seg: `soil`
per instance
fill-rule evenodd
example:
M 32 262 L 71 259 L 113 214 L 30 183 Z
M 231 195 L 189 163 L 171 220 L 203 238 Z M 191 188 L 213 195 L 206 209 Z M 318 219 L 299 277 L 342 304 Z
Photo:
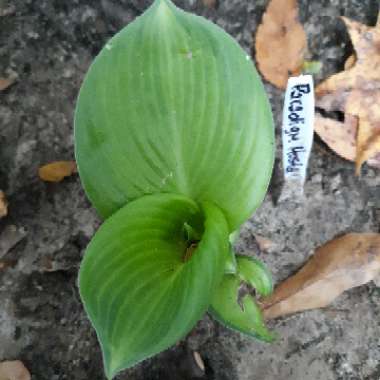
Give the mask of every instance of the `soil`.
M 74 176 L 58 184 L 42 183 L 37 176 L 38 166 L 54 160 L 73 159 L 73 112 L 78 89 L 90 62 L 109 38 L 124 25 L 130 22 L 150 4 L 148 0 L 0 0 L 0 8 L 10 10 L 9 14 L 0 16 L 0 77 L 15 76 L 16 83 L 0 95 L 0 187 L 9 199 L 9 216 L 0 220 L 0 258 L 11 265 L 0 271 L 0 360 L 20 359 L 26 364 L 35 380 L 104 380 L 99 346 L 79 300 L 76 279 L 78 267 L 85 248 L 101 221 L 85 197 L 78 177 Z M 182 380 L 199 379 L 222 380 L 323 380 L 380 380 L 380 289 L 371 283 L 345 293 L 329 308 L 298 314 L 272 322 L 271 327 L 279 333 L 279 341 L 270 345 L 250 340 L 221 326 L 207 315 L 184 340 L 171 349 L 121 374 L 117 379 L 142 380 Z M 380 170 L 364 167 L 361 178 L 355 177 L 353 164 L 337 157 L 316 137 L 310 164 L 304 199 L 296 204 L 280 197 L 283 186 L 281 160 L 280 133 L 283 92 L 266 83 L 276 122 L 278 150 L 275 171 L 269 193 L 261 208 L 243 227 L 237 249 L 257 256 L 268 264 L 277 282 L 296 271 L 318 245 L 346 232 L 380 232 Z M 339 15 L 344 15 L 370 25 L 376 24 L 379 0 L 300 0 L 300 16 L 308 34 L 310 58 L 323 62 L 323 70 L 315 77 L 318 81 L 341 69 L 353 49 Z M 213 20 L 236 38 L 248 53 L 251 49 L 252 40 L 265 8 L 267 0 L 220 0 L 214 9 L 207 9 L 200 0 L 177 0 L 179 6 Z M 268 253 L 261 251 L 255 235 L 265 236 L 275 244 Z M 194 361 L 194 351 L 198 351 L 205 363 L 205 372 L 201 371 Z

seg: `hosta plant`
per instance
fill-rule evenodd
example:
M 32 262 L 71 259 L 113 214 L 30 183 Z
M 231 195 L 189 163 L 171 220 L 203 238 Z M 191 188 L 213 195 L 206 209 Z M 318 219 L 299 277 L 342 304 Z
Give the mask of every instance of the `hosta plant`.
M 79 285 L 81 298 L 101 344 L 106 375 L 110 379 L 118 372 L 171 346 L 186 335 L 207 310 L 226 326 L 270 342 L 274 336 L 266 329 L 253 295 L 253 288 L 261 295 L 269 294 L 272 287 L 269 274 L 262 264 L 250 257 L 236 257 L 231 244 L 231 236 L 259 205 L 265 195 L 273 166 L 273 124 L 270 108 L 261 82 L 250 59 L 232 38 L 211 22 L 178 9 L 170 0 L 156 0 L 146 12 L 110 40 L 92 64 L 80 91 L 75 118 L 76 155 L 80 176 L 89 199 L 105 221 L 87 248 L 79 273 Z

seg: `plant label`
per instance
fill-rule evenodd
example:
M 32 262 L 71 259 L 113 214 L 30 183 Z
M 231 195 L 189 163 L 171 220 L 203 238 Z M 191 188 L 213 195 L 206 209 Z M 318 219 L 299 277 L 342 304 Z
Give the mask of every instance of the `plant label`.
M 285 97 L 285 101 L 283 113 L 283 126 L 282 130 L 283 152 L 283 164 L 285 181 L 297 184 L 297 189 L 302 194 L 310 155 L 313 141 L 314 121 L 315 107 L 313 79 L 311 75 L 301 75 L 301 76 L 289 78 Z

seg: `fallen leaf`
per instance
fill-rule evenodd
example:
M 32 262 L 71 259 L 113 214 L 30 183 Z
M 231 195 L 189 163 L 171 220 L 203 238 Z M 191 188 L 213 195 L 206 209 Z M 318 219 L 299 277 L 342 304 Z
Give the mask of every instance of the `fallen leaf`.
M 293 75 L 299 74 L 303 65 L 305 53 L 307 49 L 307 41 L 306 34 L 303 27 L 298 20 L 298 9 L 297 0 L 271 0 L 263 17 L 263 20 L 257 31 L 255 44 L 258 67 L 260 71 L 269 82 L 282 89 L 286 88 L 288 78 L 290 74 Z
M 356 135 L 358 122 L 356 117 L 346 118 L 344 122 L 342 122 L 316 114 L 315 119 L 314 129 L 325 143 L 339 155 L 345 159 L 354 161 L 356 156 Z
M 209 8 L 214 8 L 216 5 L 216 0 L 202 0 L 202 1 L 204 5 L 205 6 Z
M 6 361 L 1 363 L 0 364 L 0 380 L 30 380 L 31 376 L 29 372 L 21 361 Z
M 0 92 L 5 90 L 11 86 L 15 81 L 14 79 L 10 78 L 0 78 Z
M 356 157 L 356 140 L 358 124 L 358 117 L 347 114 L 345 116 L 344 123 L 331 118 L 324 117 L 317 113 L 315 116 L 314 130 L 325 143 L 335 152 L 346 160 L 355 161 Z M 380 168 L 380 151 L 367 161 L 368 165 L 375 167 Z
M 380 100 L 380 13 L 378 23 L 375 27 L 370 27 L 343 17 L 355 50 L 355 55 L 350 57 L 346 62 L 344 71 L 334 75 L 327 79 L 316 88 L 317 102 L 317 107 L 330 111 L 340 111 L 344 113 L 346 118 L 357 117 L 358 123 L 355 133 L 355 143 L 356 149 L 355 153 L 356 173 L 359 174 L 363 163 L 372 159 L 372 163 L 380 160 L 380 110 L 378 106 Z M 352 129 L 349 124 L 345 123 L 347 130 L 347 136 L 351 140 Z M 332 139 L 323 135 L 322 139 Z M 330 145 L 331 149 L 335 147 Z
M 7 215 L 8 211 L 8 203 L 5 196 L 4 192 L 0 190 L 0 218 L 5 217 Z
M 376 90 L 378 91 L 368 90 L 369 91 L 361 90 L 352 91 L 347 101 L 346 110 L 346 114 L 354 115 L 358 116 L 359 124 L 357 135 L 356 170 L 356 174 L 359 175 L 362 165 L 369 159 L 380 153 L 380 87 Z M 380 84 L 380 74 L 379 76 L 379 86 Z M 380 56 L 380 48 L 379 50 L 379 58 Z
M 43 166 L 39 170 L 39 176 L 43 181 L 50 182 L 58 182 L 62 181 L 66 177 L 70 176 L 77 172 L 77 167 L 75 161 L 56 161 L 58 162 L 53 162 Z
M 318 248 L 314 255 L 300 271 L 277 286 L 272 296 L 262 300 L 262 307 L 266 318 L 271 319 L 301 311 L 318 308 L 326 307 L 345 291 L 352 288 L 365 284 L 374 279 L 380 274 L 380 234 L 369 233 L 357 234 L 352 233 L 333 240 Z

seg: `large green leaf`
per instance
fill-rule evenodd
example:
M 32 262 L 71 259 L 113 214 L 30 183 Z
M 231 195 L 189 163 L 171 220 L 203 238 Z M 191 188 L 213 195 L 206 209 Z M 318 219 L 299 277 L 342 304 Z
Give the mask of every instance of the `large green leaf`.
M 193 326 L 206 310 L 210 302 L 214 291 L 223 276 L 224 266 L 228 252 L 228 226 L 225 218 L 219 209 L 211 203 L 204 203 L 200 209 L 193 201 L 179 195 L 159 194 L 144 197 L 130 203 L 117 212 L 104 223 L 90 243 L 81 266 L 79 279 L 80 293 L 87 312 L 97 332 L 102 348 L 107 377 L 111 378 L 115 373 L 165 349 L 183 337 Z M 193 242 L 187 240 L 186 233 L 187 226 L 191 226 L 202 238 L 193 253 Z
M 114 37 L 99 54 L 86 77 L 79 96 L 75 121 L 76 156 L 82 181 L 89 197 L 102 216 L 108 217 L 127 203 L 146 194 L 167 192 L 183 194 L 196 201 L 212 201 L 224 211 L 232 231 L 248 218 L 264 197 L 271 173 L 273 161 L 273 126 L 270 108 L 261 82 L 249 57 L 230 36 L 218 27 L 202 18 L 181 11 L 168 0 L 156 0 L 149 10 Z

